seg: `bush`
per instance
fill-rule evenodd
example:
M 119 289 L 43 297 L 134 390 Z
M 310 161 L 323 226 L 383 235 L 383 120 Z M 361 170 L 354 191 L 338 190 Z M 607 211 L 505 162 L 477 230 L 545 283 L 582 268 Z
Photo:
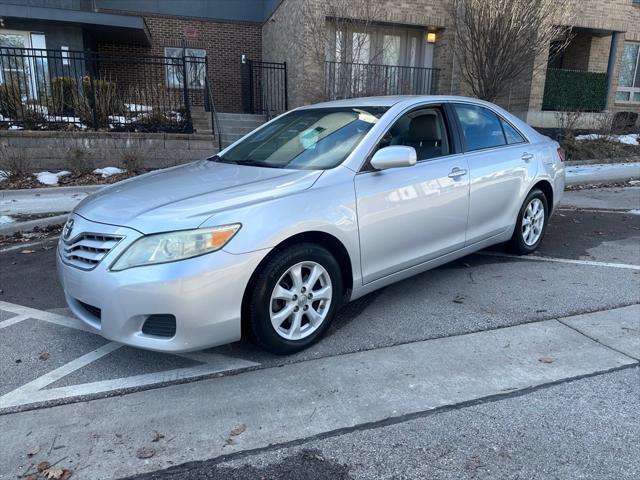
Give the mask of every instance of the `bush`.
M 92 84 L 89 78 L 84 78 L 82 82 L 83 90 L 83 97 L 79 103 L 78 114 L 82 122 L 89 126 L 93 126 L 93 111 L 92 107 L 95 95 L 96 118 L 99 128 L 107 128 L 110 122 L 108 117 L 111 115 L 124 115 L 126 111 L 125 105 L 118 96 L 115 82 L 111 82 L 103 79 L 94 79 Z
M 75 106 L 78 86 L 76 80 L 70 77 L 56 77 L 51 80 L 51 96 L 49 100 L 49 113 L 53 115 L 62 116 L 75 116 Z
M 123 150 L 121 154 L 121 166 L 128 172 L 134 173 L 136 174 L 141 173 L 144 167 L 144 161 L 148 155 L 148 151 L 139 146 L 128 148 Z
M 86 150 L 75 147 L 69 149 L 66 156 L 66 161 L 67 169 L 72 172 L 73 175 L 80 176 L 92 173 L 95 168 L 92 160 L 88 156 Z
M 616 133 L 624 134 L 627 133 L 632 133 L 634 130 L 637 131 L 637 126 L 639 114 L 635 112 L 627 111 L 621 111 L 614 114 L 612 122 L 612 130 Z
M 46 127 L 47 121 L 45 117 L 40 113 L 33 110 L 28 106 L 24 106 L 22 110 L 17 112 L 16 116 L 16 120 L 22 125 L 24 129 L 31 130 L 38 130 Z
M 19 89 L 14 85 L 10 83 L 6 83 L 4 84 L 0 84 L 0 114 L 5 117 L 15 119 L 19 111 L 22 111 L 22 102 Z
M 604 73 L 556 69 L 548 69 L 546 77 L 542 110 L 561 111 L 570 110 L 570 111 L 593 112 L 604 111 L 606 104 L 608 75 Z
M 14 181 L 30 176 L 32 168 L 32 162 L 25 154 L 23 150 L 9 147 L 2 147 L 0 150 L 0 170 L 6 173 L 9 180 Z
M 181 133 L 185 131 L 185 122 L 168 116 L 162 112 L 154 112 L 150 114 L 143 116 L 130 124 L 136 132 L 154 133 L 158 132 L 175 133 Z

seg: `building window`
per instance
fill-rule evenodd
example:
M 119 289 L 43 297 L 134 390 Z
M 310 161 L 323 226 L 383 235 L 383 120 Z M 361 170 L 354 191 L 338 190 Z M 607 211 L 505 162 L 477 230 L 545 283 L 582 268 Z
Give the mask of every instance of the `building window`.
M 167 79 L 167 86 L 170 88 L 182 88 L 184 76 L 183 73 L 183 54 L 184 54 L 187 71 L 187 76 L 188 88 L 201 89 L 205 88 L 206 66 L 206 50 L 201 49 L 165 47 L 165 54 L 167 61 L 166 71 Z
M 625 42 L 620 66 L 620 70 L 616 95 L 616 102 L 625 102 L 640 103 L 640 43 L 635 43 Z

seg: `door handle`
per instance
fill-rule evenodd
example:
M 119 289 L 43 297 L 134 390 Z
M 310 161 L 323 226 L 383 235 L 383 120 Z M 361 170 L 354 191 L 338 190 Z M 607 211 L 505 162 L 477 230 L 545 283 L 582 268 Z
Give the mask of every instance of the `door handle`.
M 533 156 L 535 155 L 527 153 L 523 153 L 521 158 L 526 162 L 527 162 L 535 157 Z
M 457 178 L 463 176 L 467 174 L 467 170 L 466 169 L 462 169 L 458 167 L 454 167 L 448 175 L 449 178 Z

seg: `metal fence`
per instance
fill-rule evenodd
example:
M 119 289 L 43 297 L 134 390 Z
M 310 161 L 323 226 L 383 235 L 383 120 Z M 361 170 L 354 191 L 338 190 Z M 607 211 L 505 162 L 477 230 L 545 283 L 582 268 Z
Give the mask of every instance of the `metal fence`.
M 344 62 L 328 61 L 325 64 L 325 95 L 328 100 L 378 95 L 427 95 L 436 93 L 439 69 L 430 68 L 372 64 L 365 64 Z
M 0 128 L 19 129 L 87 129 L 121 131 L 192 133 L 191 106 L 202 105 L 209 111 L 212 107 L 206 58 L 181 55 L 174 57 L 146 55 L 127 55 L 99 52 L 12 48 L 1 47 L 0 52 Z
M 264 114 L 269 118 L 288 110 L 287 89 L 287 67 L 286 62 L 280 63 L 255 61 L 245 58 L 243 60 L 244 92 L 243 96 L 244 102 L 244 108 L 246 112 L 254 114 Z

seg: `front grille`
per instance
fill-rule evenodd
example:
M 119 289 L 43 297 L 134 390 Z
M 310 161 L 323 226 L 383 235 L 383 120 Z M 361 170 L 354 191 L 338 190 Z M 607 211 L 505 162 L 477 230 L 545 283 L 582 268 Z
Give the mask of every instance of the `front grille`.
M 108 254 L 123 237 L 121 236 L 91 233 L 83 233 L 68 241 L 64 241 L 62 246 L 61 253 L 63 260 L 70 265 L 85 270 L 90 270 L 100 263 L 104 257 Z
M 101 319 L 101 309 L 92 305 L 83 302 L 76 299 L 76 300 L 81 307 L 91 315 L 97 319 L 99 322 Z
M 149 335 L 164 337 L 173 337 L 176 332 L 176 319 L 174 315 L 166 314 L 158 314 L 154 315 L 150 315 L 146 320 L 142 328 L 142 333 Z

